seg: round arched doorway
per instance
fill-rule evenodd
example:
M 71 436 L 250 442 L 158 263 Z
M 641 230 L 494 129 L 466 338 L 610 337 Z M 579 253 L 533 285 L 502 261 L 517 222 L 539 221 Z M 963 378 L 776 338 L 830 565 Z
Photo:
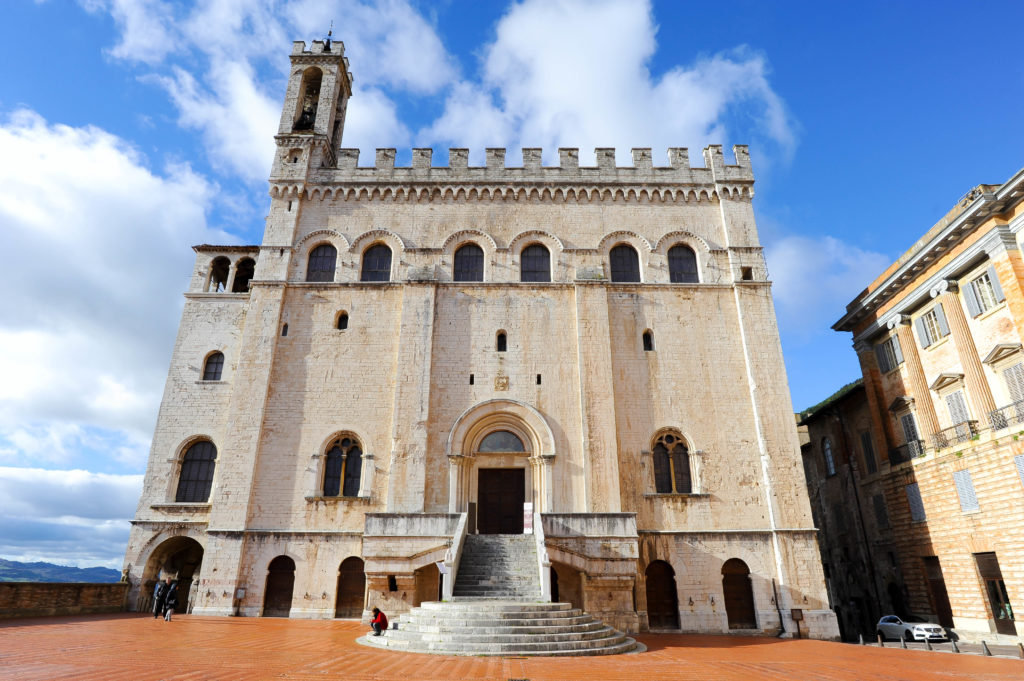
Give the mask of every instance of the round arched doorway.
M 202 545 L 195 539 L 183 536 L 177 536 L 168 539 L 158 545 L 149 556 L 143 574 L 137 606 L 140 611 L 148 611 L 152 606 L 153 593 L 157 582 L 170 577 L 178 583 L 178 605 L 175 612 L 187 612 L 194 599 L 195 585 L 199 579 L 204 551 Z
M 359 617 L 363 611 L 365 595 L 365 582 L 364 563 L 362 559 L 353 556 L 345 559 L 340 565 L 337 586 L 337 595 L 335 617 L 344 618 Z
M 264 597 L 263 617 L 289 617 L 292 601 L 294 582 L 295 564 L 294 560 L 286 555 L 275 557 L 269 564 Z
M 754 602 L 750 577 L 750 570 L 745 562 L 737 558 L 732 558 L 725 562 L 722 567 L 724 602 L 730 629 L 753 629 L 757 628 Z
M 650 563 L 645 571 L 648 622 L 651 629 L 678 629 L 680 625 L 679 616 L 677 588 L 673 569 L 669 563 L 661 560 L 655 560 Z

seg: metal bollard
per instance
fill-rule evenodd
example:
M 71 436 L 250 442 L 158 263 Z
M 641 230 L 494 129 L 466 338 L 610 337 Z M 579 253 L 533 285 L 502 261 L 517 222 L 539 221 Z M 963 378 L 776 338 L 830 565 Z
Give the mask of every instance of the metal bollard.
M 884 642 L 883 637 L 881 634 L 877 634 L 877 639 L 879 647 L 885 648 L 884 647 Z
M 981 643 L 983 651 L 983 655 L 988 656 L 992 656 L 992 654 L 985 640 L 982 640 Z
M 1024 643 L 1018 643 L 1018 655 L 1020 659 L 1024 659 Z
M 925 640 L 925 644 L 926 650 L 931 651 L 933 650 L 929 639 L 927 637 Z
M 952 648 L 953 652 L 956 653 L 960 653 L 959 647 L 958 646 L 955 640 L 951 640 Z
M 859 634 L 859 645 L 865 645 L 865 641 L 864 636 L 863 634 Z
M 907 643 L 907 641 L 905 637 L 901 637 L 901 645 L 902 649 L 906 649 L 908 648 Z

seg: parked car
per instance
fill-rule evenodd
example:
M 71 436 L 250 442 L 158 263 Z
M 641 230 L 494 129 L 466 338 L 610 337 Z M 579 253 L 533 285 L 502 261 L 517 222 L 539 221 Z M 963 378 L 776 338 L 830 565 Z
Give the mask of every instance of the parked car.
M 945 641 L 948 637 L 947 633 L 942 626 L 916 617 L 908 617 L 904 619 L 894 615 L 882 616 L 877 625 L 876 635 L 881 635 L 883 639 L 903 639 L 907 641 Z

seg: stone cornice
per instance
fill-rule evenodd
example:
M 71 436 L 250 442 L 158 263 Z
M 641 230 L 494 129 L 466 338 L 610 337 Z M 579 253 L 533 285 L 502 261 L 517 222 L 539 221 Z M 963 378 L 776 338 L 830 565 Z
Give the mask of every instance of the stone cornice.
M 1024 168 L 994 191 L 980 192 L 972 199 L 973 192 L 966 197 L 973 201 L 967 208 L 947 225 L 933 234 L 930 239 L 910 255 L 902 265 L 869 293 L 860 296 L 848 305 L 846 314 L 831 327 L 838 331 L 852 331 L 859 321 L 901 292 L 906 284 L 917 276 L 941 255 L 959 243 L 979 225 L 989 218 L 1007 210 L 1024 199 Z M 938 274 L 930 277 L 927 290 L 934 288 L 940 279 L 951 278 L 951 262 Z M 988 253 L 1008 244 L 1003 235 L 998 235 L 996 242 L 987 245 L 983 252 Z M 1009 231 L 1005 225 L 999 225 L 994 231 L 1004 230 Z M 955 260 L 962 262 L 963 254 Z

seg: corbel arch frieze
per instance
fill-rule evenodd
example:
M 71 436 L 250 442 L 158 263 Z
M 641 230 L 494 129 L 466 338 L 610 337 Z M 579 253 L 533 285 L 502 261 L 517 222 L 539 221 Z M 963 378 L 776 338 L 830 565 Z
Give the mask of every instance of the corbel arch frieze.
M 714 251 L 723 250 L 722 248 L 700 236 L 685 230 L 676 230 L 663 235 L 658 241 L 652 250 L 654 252 L 663 255 L 667 253 L 668 249 L 678 243 L 682 243 L 698 251 L 698 248 L 708 254 Z
M 477 229 L 463 229 L 455 232 L 448 236 L 440 247 L 441 252 L 446 259 L 450 259 L 458 247 L 468 242 L 473 242 L 480 246 L 485 252 L 485 258 L 489 260 L 493 259 L 495 253 L 498 249 L 498 245 L 491 236 Z
M 540 243 L 548 247 L 549 251 L 558 252 L 564 251 L 564 245 L 561 239 L 547 231 L 538 229 L 531 229 L 519 233 L 508 243 L 508 249 L 514 256 L 518 257 L 522 249 L 533 243 Z
M 634 232 L 626 230 L 618 230 L 605 235 L 597 245 L 596 250 L 603 256 L 607 256 L 611 249 L 616 245 L 620 243 L 627 243 L 638 249 L 638 252 L 649 253 L 653 250 L 649 241 L 642 236 Z
M 379 242 L 384 243 L 390 247 L 395 254 L 405 252 L 406 247 L 404 242 L 400 236 L 388 230 L 370 230 L 360 235 L 353 240 L 349 248 L 349 252 L 354 253 L 360 253 L 367 247 L 374 243 Z

